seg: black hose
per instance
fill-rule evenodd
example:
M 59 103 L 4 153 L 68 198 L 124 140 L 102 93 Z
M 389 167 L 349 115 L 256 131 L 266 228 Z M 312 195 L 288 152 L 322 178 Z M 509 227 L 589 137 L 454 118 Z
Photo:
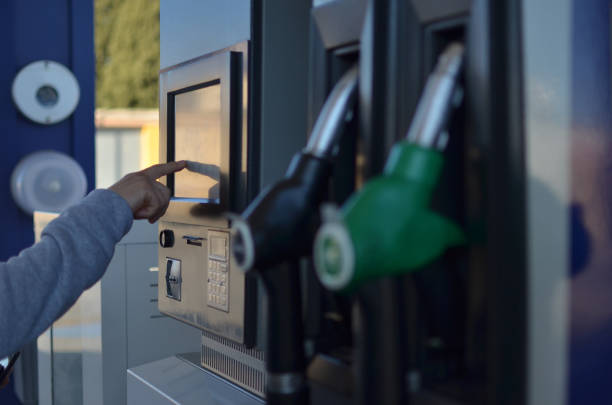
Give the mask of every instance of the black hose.
M 356 387 L 355 397 L 358 405 L 404 405 L 408 403 L 404 379 L 404 363 L 402 331 L 401 321 L 402 317 L 401 286 L 396 278 L 384 278 L 371 282 L 361 288 L 356 301 L 357 309 L 357 316 L 354 320 L 354 339 L 356 355 Z
M 309 395 L 305 377 L 305 361 L 299 263 L 295 261 L 283 263 L 277 266 L 265 270 L 260 273 L 266 290 L 268 300 L 267 317 L 266 365 L 267 369 L 266 402 L 270 405 L 307 405 Z

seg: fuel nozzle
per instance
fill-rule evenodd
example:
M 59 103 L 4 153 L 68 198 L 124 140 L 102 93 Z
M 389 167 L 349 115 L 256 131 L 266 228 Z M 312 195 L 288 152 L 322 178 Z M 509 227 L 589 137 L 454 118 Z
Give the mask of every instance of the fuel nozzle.
M 241 216 L 232 220 L 233 234 L 232 253 L 239 267 L 246 272 L 254 270 L 260 275 L 268 298 L 267 315 L 266 370 L 266 402 L 271 405 L 306 405 L 308 401 L 308 387 L 305 381 L 305 364 L 299 265 L 299 259 L 310 252 L 314 235 L 319 224 L 319 206 L 325 197 L 335 150 L 351 113 L 356 97 L 358 73 L 357 68 L 353 68 L 344 75 L 329 95 L 316 122 L 306 148 L 294 157 L 283 179 L 259 195 L 249 206 Z
M 442 153 L 448 141 L 448 134 L 445 130 L 452 107 L 460 101 L 460 90 L 457 84 L 463 62 L 464 46 L 454 42 L 442 53 L 434 71 L 429 77 L 405 140 L 395 145 L 391 152 L 382 175 L 370 181 L 338 210 L 328 207 L 323 212 L 323 224 L 317 234 L 314 245 L 314 261 L 317 274 L 322 283 L 331 290 L 350 291 L 364 281 L 369 279 L 415 271 L 437 258 L 450 246 L 464 243 L 463 232 L 453 222 L 428 209 L 433 190 L 438 182 L 444 159 Z
M 312 241 L 318 225 L 319 207 L 325 196 L 334 152 L 347 121 L 350 117 L 356 97 L 358 71 L 355 66 L 345 74 L 330 93 L 313 128 L 306 148 L 294 157 L 284 177 L 274 185 L 261 193 L 249 206 L 241 216 L 233 219 L 232 226 L 234 233 L 232 248 L 234 257 L 239 267 L 245 272 L 254 269 L 265 269 L 287 260 L 300 257 L 308 253 L 312 247 Z

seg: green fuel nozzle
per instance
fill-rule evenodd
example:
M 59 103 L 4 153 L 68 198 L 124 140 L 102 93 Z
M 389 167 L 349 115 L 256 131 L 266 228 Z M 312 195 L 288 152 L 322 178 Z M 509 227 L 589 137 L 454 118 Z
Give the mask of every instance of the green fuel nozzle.
M 314 251 L 317 274 L 324 285 L 333 290 L 350 290 L 361 282 L 371 278 L 401 274 L 419 269 L 439 256 L 450 246 L 464 243 L 463 232 L 449 220 L 432 211 L 428 207 L 433 189 L 437 182 L 444 158 L 440 152 L 404 142 L 394 147 L 386 169 L 383 175 L 367 183 L 361 191 L 349 199 L 335 219 L 329 212 L 324 214 L 326 221 L 320 229 L 316 238 Z
M 435 70 L 429 77 L 405 141 L 400 142 L 393 147 L 382 175 L 370 181 L 347 201 L 339 212 L 327 206 L 323 213 L 324 222 L 317 234 L 314 246 L 314 260 L 317 276 L 328 289 L 349 292 L 368 279 L 414 272 L 439 257 L 448 247 L 465 243 L 463 231 L 454 223 L 429 209 L 432 193 L 438 182 L 444 160 L 442 150 L 446 147 L 448 136 L 445 127 L 454 104 L 458 103 L 457 79 L 463 63 L 464 45 L 455 43 L 450 45 L 440 57 Z

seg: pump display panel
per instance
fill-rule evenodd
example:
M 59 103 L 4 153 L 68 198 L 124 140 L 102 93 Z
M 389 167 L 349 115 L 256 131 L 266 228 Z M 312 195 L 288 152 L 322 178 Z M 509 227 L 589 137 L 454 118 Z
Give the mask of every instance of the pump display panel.
M 160 75 L 160 157 L 163 161 L 186 160 L 188 164 L 186 170 L 167 176 L 167 185 L 172 192 L 172 199 L 165 218 L 182 223 L 209 225 L 215 220 L 219 225 L 224 224 L 223 214 L 244 199 L 246 191 L 245 176 L 246 130 L 243 124 L 246 120 L 245 83 L 243 53 L 229 50 L 205 56 L 163 71 Z
M 216 80 L 196 88 L 174 94 L 174 160 L 188 160 L 188 169 L 175 174 L 174 179 L 174 197 L 179 198 L 192 199 L 205 203 L 220 204 L 219 184 L 222 159 L 221 140 L 221 84 Z
M 245 42 L 229 48 L 217 51 L 163 70 L 160 74 L 160 161 L 187 160 L 187 168 L 164 179 L 172 194 L 168 209 L 159 222 L 158 279 L 158 307 L 161 312 L 212 334 L 249 346 L 255 343 L 256 285 L 240 271 L 228 253 L 233 242 L 226 211 L 238 211 L 246 198 L 247 150 L 248 79 L 247 64 L 248 47 Z

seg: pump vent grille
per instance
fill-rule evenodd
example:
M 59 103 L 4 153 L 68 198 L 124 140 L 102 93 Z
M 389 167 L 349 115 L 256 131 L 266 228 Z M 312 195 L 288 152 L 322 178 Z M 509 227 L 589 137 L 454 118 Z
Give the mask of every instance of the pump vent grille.
M 253 393 L 262 397 L 264 396 L 265 380 L 265 360 L 263 351 L 255 349 L 249 349 L 228 339 L 202 331 L 202 341 L 201 362 L 202 366 L 226 378 Z

